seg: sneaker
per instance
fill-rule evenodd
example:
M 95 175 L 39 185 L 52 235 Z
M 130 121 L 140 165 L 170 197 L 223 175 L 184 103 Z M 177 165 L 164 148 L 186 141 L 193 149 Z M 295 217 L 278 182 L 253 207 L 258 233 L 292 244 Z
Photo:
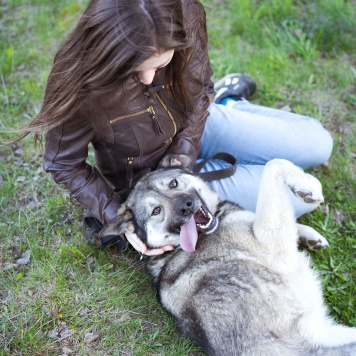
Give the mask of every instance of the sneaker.
M 217 93 L 214 101 L 219 104 L 224 98 L 230 97 L 236 100 L 243 98 L 247 99 L 255 93 L 257 88 L 256 82 L 250 77 L 242 74 L 230 74 L 224 77 L 217 82 L 215 84 L 214 88 Z

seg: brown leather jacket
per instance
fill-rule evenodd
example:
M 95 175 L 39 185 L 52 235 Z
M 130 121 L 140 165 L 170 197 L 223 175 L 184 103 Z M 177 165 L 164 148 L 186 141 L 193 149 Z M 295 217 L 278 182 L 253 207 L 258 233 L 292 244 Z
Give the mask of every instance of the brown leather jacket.
M 114 217 L 121 202 L 120 191 L 130 186 L 144 174 L 157 167 L 163 157 L 169 154 L 185 154 L 191 157 L 193 164 L 200 150 L 200 141 L 207 115 L 207 109 L 213 99 L 214 93 L 213 85 L 210 79 L 212 72 L 208 59 L 206 26 L 204 8 L 195 0 L 183 0 L 183 7 L 186 31 L 193 29 L 198 34 L 194 41 L 194 57 L 190 63 L 195 74 L 202 78 L 204 83 L 204 93 L 196 104 L 203 107 L 200 115 L 193 115 L 183 124 L 177 107 L 169 89 L 164 88 L 165 68 L 157 69 L 153 85 L 147 86 L 141 83 L 137 75 L 131 76 L 123 85 L 112 91 L 104 94 L 93 93 L 88 96 L 78 112 L 71 118 L 48 132 L 46 136 L 46 145 L 44 157 L 44 169 L 51 173 L 57 184 L 64 184 L 72 197 L 82 204 L 104 224 L 108 222 Z M 96 168 L 87 163 L 89 143 L 94 147 Z M 205 68 L 201 63 L 206 63 Z

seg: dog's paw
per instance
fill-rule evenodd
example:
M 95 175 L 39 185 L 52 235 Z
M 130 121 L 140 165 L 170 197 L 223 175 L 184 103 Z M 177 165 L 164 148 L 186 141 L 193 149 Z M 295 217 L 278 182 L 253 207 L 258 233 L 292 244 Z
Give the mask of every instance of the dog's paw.
M 319 204 L 325 202 L 323 197 L 321 184 L 318 179 L 309 174 L 305 174 L 305 180 L 303 180 L 302 184 L 297 184 L 289 187 L 295 196 L 302 200 L 306 203 L 313 204 Z
M 325 237 L 323 236 L 318 232 L 314 229 L 308 226 L 300 224 L 298 224 L 298 233 L 299 237 L 298 241 L 299 245 L 305 248 L 307 248 L 311 250 L 319 250 L 324 248 L 328 248 L 329 244 Z
M 312 240 L 308 239 L 305 237 L 300 236 L 298 241 L 300 246 L 307 248 L 311 250 L 319 250 L 325 248 L 327 248 L 329 245 L 327 241 L 324 237 L 320 235 L 322 237 L 317 240 Z

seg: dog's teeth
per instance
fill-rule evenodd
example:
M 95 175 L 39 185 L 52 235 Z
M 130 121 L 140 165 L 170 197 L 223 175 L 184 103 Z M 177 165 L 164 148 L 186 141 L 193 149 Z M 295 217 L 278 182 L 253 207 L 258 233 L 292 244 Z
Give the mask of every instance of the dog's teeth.
M 213 219 L 212 215 L 209 213 L 208 214 L 209 220 L 205 225 L 198 223 L 197 226 L 204 229 L 208 227 L 211 223 Z
M 202 207 L 199 209 L 201 213 L 205 216 L 206 216 L 206 214 L 203 208 Z

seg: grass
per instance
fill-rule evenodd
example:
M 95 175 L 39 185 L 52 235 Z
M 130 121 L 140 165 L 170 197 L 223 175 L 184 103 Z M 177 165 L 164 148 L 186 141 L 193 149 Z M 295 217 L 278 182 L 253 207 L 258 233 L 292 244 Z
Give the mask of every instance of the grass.
M 17 144 L 0 150 L 0 355 L 48 355 L 68 353 L 68 348 L 76 355 L 197 355 L 201 353 L 197 347 L 182 337 L 156 301 L 154 292 L 144 272 L 144 264 L 135 253 L 124 254 L 114 249 L 99 252 L 86 244 L 85 237 L 86 231 L 82 224 L 83 208 L 71 200 L 66 191 L 55 185 L 50 176 L 42 171 L 42 151 L 34 149 L 31 137 Z M 356 64 L 355 59 L 356 37 L 356 1 L 327 0 L 319 1 L 266 0 L 262 2 L 255 0 L 204 0 L 208 18 L 212 65 L 216 79 L 230 72 L 246 72 L 258 81 L 258 92 L 253 101 L 260 104 L 289 110 L 316 117 L 330 130 L 336 143 L 328 165 L 316 167 L 310 171 L 323 182 L 326 203 L 315 212 L 303 218 L 303 222 L 313 226 L 330 240 L 330 249 L 311 254 L 315 267 L 322 277 L 325 296 L 333 317 L 340 323 L 356 326 L 355 304 L 356 260 Z M 0 126 L 2 141 L 12 136 L 8 131 L 23 127 L 37 111 L 55 50 L 87 3 L 83 0 L 54 2 L 49 0 L 0 0 Z M 30 261 L 22 266 L 15 263 L 27 251 L 31 251 Z M 87 339 L 91 335 L 95 336 L 91 343 Z

